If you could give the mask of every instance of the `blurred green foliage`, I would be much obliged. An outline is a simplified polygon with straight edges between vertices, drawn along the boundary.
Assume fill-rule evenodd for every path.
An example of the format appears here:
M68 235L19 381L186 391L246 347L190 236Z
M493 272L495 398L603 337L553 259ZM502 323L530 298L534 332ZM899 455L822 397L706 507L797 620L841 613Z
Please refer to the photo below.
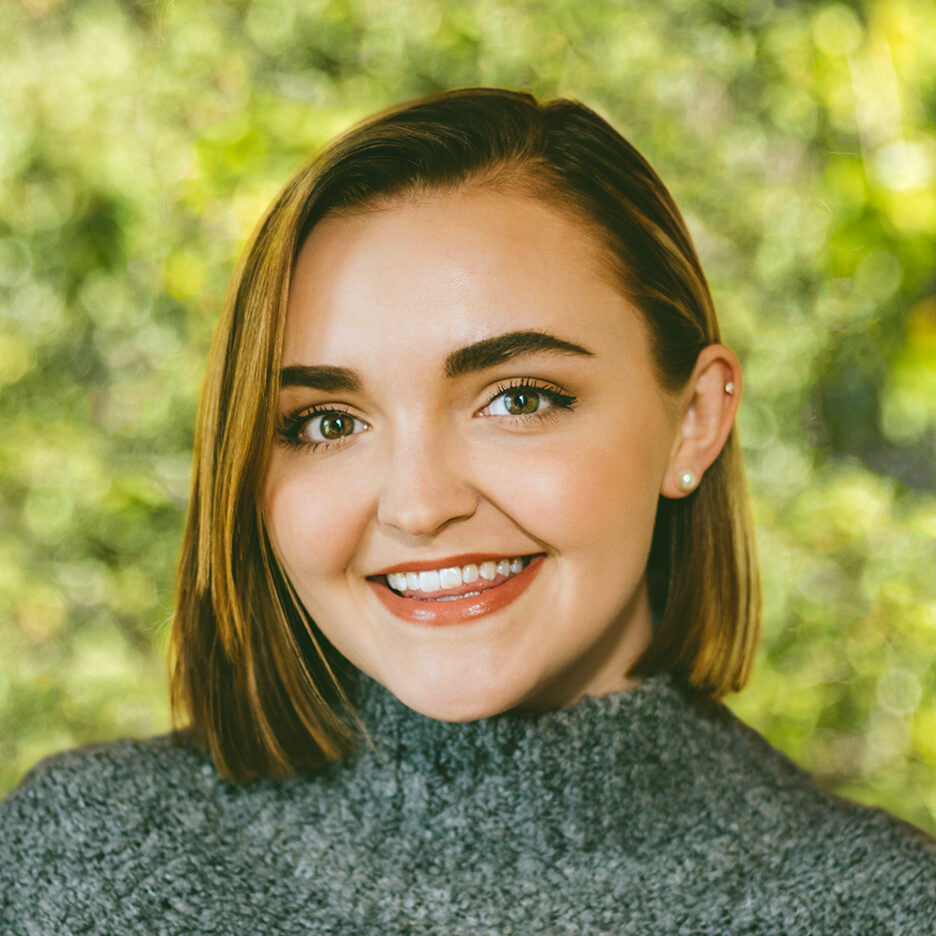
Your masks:
M196 398L213 321L236 255L267 202L289 175L332 135L373 110L438 88L489 83L581 98L611 120L650 158L685 211L709 274L727 341L740 353L747 378L740 423L757 519L766 597L765 631L752 684L728 704L836 792L877 803L936 834L936 22L933 0L802 3L741 0L571 3L567 0L225 0L166 3L155 0L0 0L0 737L0 790L8 789L37 758L65 746L166 730L168 723L163 656L185 503Z

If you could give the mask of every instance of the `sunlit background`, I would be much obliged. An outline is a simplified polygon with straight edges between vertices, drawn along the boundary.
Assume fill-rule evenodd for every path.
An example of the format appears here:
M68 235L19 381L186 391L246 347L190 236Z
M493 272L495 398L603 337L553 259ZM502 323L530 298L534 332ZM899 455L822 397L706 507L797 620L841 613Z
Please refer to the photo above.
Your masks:
M468 84L494 84L580 98L606 116L650 158L686 213L713 287L726 339L741 355L747 381L740 422L758 525L766 598L764 635L753 680L729 705L834 791L885 807L936 835L936 101L936 5L930 0L834 3L667 0L613 2L444 0L178 0L0 0L0 792L9 789L36 760L61 747L168 729L164 652L186 496L196 397L212 326L236 255L262 210L288 176L328 138L375 109L434 90Z

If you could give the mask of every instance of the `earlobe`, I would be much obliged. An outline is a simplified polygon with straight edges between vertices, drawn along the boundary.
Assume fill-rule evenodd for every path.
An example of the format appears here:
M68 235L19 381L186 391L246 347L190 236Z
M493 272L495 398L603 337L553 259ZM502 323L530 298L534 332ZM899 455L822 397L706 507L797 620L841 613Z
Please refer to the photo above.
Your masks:
M686 386L681 420L678 433L660 489L661 495L670 498L680 498L691 494L700 484L705 472L718 456L730 433L740 399L741 373L737 358L731 350L719 343L705 347L699 356L692 375Z

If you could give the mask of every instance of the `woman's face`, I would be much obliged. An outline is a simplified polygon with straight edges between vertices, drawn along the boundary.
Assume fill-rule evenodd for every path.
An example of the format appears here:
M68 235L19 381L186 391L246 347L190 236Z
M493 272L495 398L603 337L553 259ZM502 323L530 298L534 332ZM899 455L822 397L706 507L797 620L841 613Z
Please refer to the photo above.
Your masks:
M309 613L332 644L352 662L420 713L447 720L475 719L516 707L554 707L635 685L624 673L652 637L646 568L658 498L677 435L677 407L655 382L642 321L604 273L591 232L543 202L525 196L464 191L414 200L362 215L327 218L313 229L298 258L288 308L279 409L284 433L275 444L264 489L264 516L277 556Z

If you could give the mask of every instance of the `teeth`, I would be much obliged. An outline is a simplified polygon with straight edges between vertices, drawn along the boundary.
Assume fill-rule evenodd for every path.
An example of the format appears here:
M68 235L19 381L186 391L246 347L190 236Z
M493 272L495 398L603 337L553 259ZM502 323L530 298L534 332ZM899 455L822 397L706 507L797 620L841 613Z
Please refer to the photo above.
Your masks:
M462 567L451 567L421 572L387 573L387 581L391 588L397 591L420 591L426 593L460 587L480 579L491 581L499 575L511 577L524 569L523 558L516 557L493 561L486 561L479 564L469 564ZM442 596L439 600L449 600L460 596Z
M463 578L461 568L454 568L448 568L440 570L440 585L442 589L455 588L460 587L463 583Z
M419 573L419 589L424 592L438 591L440 588L440 574L438 570L424 571Z

